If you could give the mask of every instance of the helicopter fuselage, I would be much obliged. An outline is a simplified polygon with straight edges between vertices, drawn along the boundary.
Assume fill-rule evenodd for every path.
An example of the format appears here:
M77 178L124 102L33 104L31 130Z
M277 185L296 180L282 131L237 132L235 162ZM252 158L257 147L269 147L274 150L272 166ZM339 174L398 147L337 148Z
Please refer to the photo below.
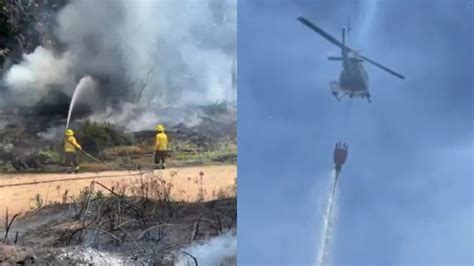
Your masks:
M348 94L355 93L359 94L364 93L368 91L368 75L359 59L354 58L350 58L344 63L344 67L339 77L339 85L341 89Z
M342 61L343 69L339 77L339 82L335 81L331 81L330 84L331 93L339 100L347 95L351 98L356 97L366 98L370 103L370 94L368 88L368 76L361 62L367 62L401 79L405 79L404 76L366 57L359 54L358 51L352 49L346 45L346 29L348 34L351 29L349 23L347 28L342 29L342 41L338 40L326 32L303 17L298 17L299 21L324 38L341 49L341 56L329 56L328 59L332 61Z

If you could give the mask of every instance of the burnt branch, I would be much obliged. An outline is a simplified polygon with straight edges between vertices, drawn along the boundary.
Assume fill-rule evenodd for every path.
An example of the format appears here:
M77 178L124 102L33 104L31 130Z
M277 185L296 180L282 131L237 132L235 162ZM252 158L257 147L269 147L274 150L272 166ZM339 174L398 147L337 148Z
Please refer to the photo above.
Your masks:
M174 226L171 224L158 224L160 225L153 226L145 230L141 233L137 239L138 240L142 239L147 233L157 228L160 229L164 228L165 227Z
M109 188L97 181L92 181L96 184L97 184L102 187L108 191L116 197L121 201L125 203L133 209L137 215L144 225L148 224L147 223L146 219L143 212L137 208L134 204L124 198L124 196L122 196L116 193L111 189Z
M183 253L189 256L193 259L195 266L198 266L198 262L196 258L197 257L195 257L191 254L185 251L183 251Z
M15 219L18 217L19 213L15 214L12 218L13 219L9 220L8 207L6 210L5 233L4 238L3 240L3 243L6 243L7 241L9 232L12 225ZM16 243L16 240L15 241Z
M143 92L148 86L152 79L151 76L152 78L153 69L150 69L146 76L147 77L143 80L142 81L139 86L138 89L139 90L135 99L134 103L137 103L141 99Z

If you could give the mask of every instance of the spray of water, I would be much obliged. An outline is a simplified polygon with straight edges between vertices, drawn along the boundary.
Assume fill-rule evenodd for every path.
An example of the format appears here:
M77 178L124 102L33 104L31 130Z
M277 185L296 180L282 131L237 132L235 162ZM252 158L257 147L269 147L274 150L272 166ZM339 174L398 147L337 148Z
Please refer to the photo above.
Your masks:
M90 76L86 76L82 78L81 79L75 89L71 101L69 108L67 122L66 129L68 129L72 112L74 108L74 106L81 92L87 87L92 87L94 82L92 78Z
M330 179L332 184L328 192L328 197L326 209L323 218L323 224L321 236L321 240L320 247L317 259L317 266L323 266L328 265L330 242L332 238L332 230L335 222L334 215L334 210L336 207L336 184L337 186L336 180L338 173L332 170Z

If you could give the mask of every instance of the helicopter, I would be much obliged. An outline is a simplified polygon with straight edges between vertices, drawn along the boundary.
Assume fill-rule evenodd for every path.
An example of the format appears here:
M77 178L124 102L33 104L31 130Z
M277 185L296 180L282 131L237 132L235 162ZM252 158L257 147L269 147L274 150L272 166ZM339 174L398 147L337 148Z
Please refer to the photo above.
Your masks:
M362 63L365 61L370 63L380 68L401 79L405 79L404 76L360 54L359 51L352 49L346 45L346 28L342 28L342 42L341 42L315 25L305 18L300 16L297 19L303 24L319 34L333 44L341 48L341 56L328 56L328 60L333 61L342 61L342 71L339 77L339 82L335 81L330 81L330 87L332 95L339 101L346 96L350 98L366 98L369 103L371 103L368 81L368 75ZM350 20L348 23L347 32L350 33Z

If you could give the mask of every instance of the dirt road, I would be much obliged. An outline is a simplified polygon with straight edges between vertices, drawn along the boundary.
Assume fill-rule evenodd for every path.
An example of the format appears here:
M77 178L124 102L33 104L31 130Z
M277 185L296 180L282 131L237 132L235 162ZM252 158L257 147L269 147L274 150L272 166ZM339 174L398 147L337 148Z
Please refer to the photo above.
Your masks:
M146 180L152 176L151 172L143 174L136 171L108 171L97 173L63 174L0 174L0 213L4 212L7 206L10 213L14 213L28 210L36 206L40 200L44 203L71 201L72 197L77 197L82 189L89 186L93 180L97 181L108 187L123 188L129 188L141 181ZM201 196L204 200L211 200L216 198L221 194L229 191L237 176L237 167L234 165L227 165L223 166L212 166L192 167L175 169L157 170L153 171L153 176L158 177L167 183L172 185L170 193L174 200L194 201ZM99 189L105 191L96 184L95 189ZM128 190L127 194L131 194Z

